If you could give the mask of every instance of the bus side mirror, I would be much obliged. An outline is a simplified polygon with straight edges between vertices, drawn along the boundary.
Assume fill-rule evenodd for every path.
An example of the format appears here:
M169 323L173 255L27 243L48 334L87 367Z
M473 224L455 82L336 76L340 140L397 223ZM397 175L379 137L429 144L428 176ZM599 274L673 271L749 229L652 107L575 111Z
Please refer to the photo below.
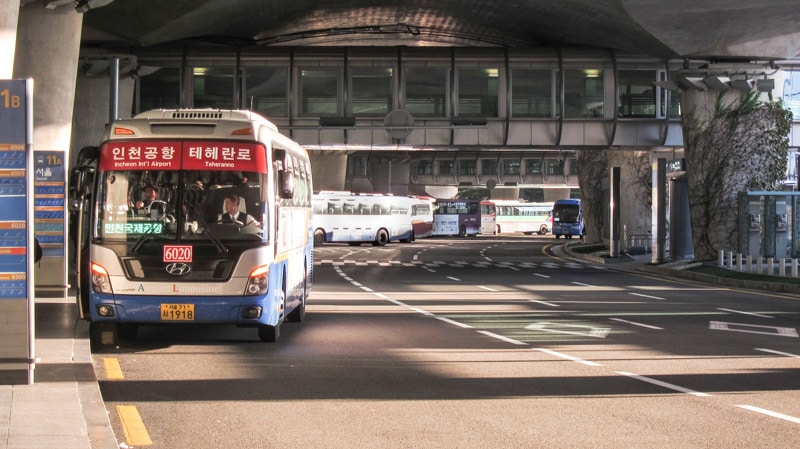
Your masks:
M284 199L289 199L293 198L294 194L294 177L292 172L281 169L278 173L278 177L279 185L280 189L279 196Z

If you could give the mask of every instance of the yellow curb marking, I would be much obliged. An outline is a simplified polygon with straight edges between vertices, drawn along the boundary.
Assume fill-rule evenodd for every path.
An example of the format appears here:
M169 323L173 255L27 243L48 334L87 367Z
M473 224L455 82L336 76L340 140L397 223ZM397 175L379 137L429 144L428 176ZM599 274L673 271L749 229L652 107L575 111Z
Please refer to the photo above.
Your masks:
M117 358L103 358L103 362L106 375L106 378L110 380L119 380L124 379L124 376L118 360Z
M117 407L117 412L120 418L127 443L130 446L148 446L153 444L137 410L136 406L129 406L121 405Z

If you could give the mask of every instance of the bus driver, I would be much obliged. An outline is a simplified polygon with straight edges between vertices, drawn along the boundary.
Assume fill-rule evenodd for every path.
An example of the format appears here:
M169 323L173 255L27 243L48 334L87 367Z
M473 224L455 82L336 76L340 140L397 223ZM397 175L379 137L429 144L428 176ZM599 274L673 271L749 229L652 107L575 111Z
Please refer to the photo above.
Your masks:
M260 224L250 215L239 211L239 196L236 194L230 194L225 196L224 201L224 208L226 212L222 217L222 223L240 223L246 226L249 225L254 225L258 226Z

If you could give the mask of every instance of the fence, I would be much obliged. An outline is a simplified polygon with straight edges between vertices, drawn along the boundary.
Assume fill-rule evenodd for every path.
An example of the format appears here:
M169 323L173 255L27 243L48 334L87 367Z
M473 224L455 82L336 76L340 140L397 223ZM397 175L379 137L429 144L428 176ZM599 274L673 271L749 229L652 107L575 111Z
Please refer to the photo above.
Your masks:
M779 258L777 261L777 274L775 271L776 267L775 258L771 257L764 258L759 256L754 261L751 255L744 256L740 253L729 252L720 249L718 263L720 267L738 271L770 276L788 277L799 278L799 273L800 262L796 259Z

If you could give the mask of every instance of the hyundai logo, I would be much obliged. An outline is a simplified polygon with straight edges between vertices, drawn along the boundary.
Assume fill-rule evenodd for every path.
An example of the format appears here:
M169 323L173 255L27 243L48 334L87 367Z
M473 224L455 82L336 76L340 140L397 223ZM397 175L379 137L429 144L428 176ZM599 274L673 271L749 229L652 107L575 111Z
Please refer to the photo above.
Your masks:
M187 274L191 271L191 267L187 264L183 263L179 263L175 262L177 263L172 263L168 264L165 268L168 273L175 276L182 276Z

